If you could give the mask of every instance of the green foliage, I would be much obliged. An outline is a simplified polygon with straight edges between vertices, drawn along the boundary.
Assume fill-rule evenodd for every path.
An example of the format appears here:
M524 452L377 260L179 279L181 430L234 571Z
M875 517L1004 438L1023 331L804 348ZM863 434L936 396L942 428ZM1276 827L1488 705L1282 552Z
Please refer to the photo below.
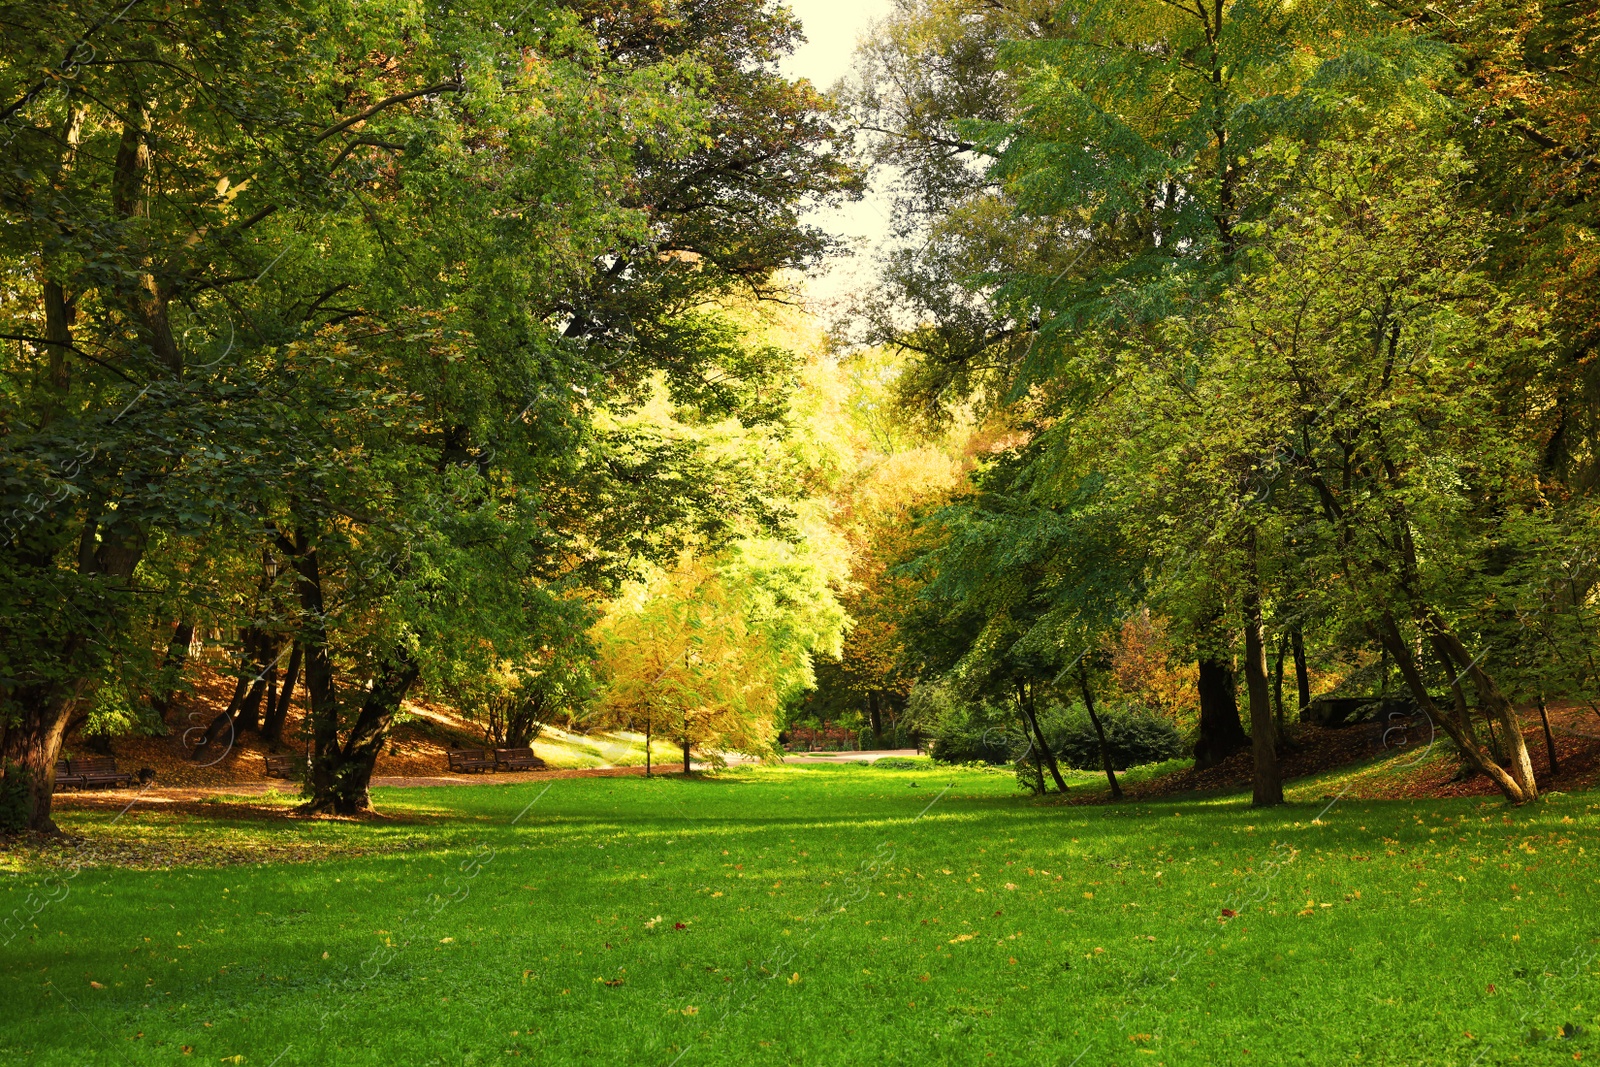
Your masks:
M1097 712L1114 769L1119 771L1182 757L1190 748L1171 719L1134 708L1097 707ZM1053 710L1040 717L1046 738L1062 764L1077 770L1100 771L1103 767L1100 741L1086 710L1079 704Z
M29 828L34 802L31 794L32 772L28 767L7 761L0 776L0 834L14 834L23 832Z
M883 757L872 762L871 766L875 769L884 770L932 770L932 760L925 757Z
M989 764L1008 763L1030 748L1028 740L1018 729L1015 712L1008 708L998 708L985 702L969 702L939 686L920 685L912 700L918 726L930 739L929 755L940 763L963 764L978 762Z

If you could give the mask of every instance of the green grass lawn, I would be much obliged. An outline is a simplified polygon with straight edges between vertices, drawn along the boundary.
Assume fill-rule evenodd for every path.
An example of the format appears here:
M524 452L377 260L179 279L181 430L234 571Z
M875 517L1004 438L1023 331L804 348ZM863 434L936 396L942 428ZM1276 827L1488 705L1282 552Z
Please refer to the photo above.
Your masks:
M71 878L13 856L2 904L28 925L2 949L0 1064L474 1064L528 1062L605 1065L816 1064L1554 1064L1600 1056L1600 950L1594 797L1560 794L1529 810L1509 811L1497 802L1343 802L1307 801L1260 813L1238 798L1108 806L1053 806L1019 798L1009 774L828 767L741 769L714 778L566 779L547 784L382 791L376 802L397 819L377 824L227 820L193 816L70 814L62 821L96 850L148 868L83 867ZM1585 1032L1529 1041L1569 1023Z

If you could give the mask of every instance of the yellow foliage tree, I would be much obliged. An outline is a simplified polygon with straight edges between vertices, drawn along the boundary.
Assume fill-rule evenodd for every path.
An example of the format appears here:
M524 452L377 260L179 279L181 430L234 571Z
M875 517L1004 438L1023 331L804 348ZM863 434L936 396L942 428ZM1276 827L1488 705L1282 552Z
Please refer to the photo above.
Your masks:
M760 755L772 751L782 676L794 671L803 651L774 642L747 618L746 606L716 567L686 553L672 569L633 585L596 626L596 643L609 680L596 715L606 725L642 729L646 736L647 769L650 773L649 743L656 734L667 734L682 748L685 774L689 773L691 750L698 747L713 762L726 750Z

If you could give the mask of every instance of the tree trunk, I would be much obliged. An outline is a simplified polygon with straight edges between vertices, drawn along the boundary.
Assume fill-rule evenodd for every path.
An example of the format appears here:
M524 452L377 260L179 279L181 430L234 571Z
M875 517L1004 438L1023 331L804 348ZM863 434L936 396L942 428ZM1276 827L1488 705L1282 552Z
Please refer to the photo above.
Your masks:
M338 730L339 711L334 671L328 646L318 553L305 529L296 529L293 540L279 534L279 544L296 572L296 591L301 611L300 641L304 651L303 659L309 723L310 777L314 806L337 794L336 772L340 761Z
M1243 598L1245 670L1250 713L1254 764L1252 804L1257 807L1274 806L1284 803L1281 775L1277 758L1275 733L1267 670L1261 605L1254 564L1254 535L1252 531L1249 550L1248 585Z
M544 694L522 700L514 711L508 718L506 733L506 743L508 747L529 747L542 732L544 721L543 713L548 699Z
M1049 768L1052 777L1061 793L1066 793L1069 789L1060 772L1056 758L1046 742L1035 713L1032 689L1019 681L1017 685L1019 703L1032 729L1038 748L1040 760Z
M26 825L33 831L59 833L50 815L54 788L54 770L69 723L93 688L93 680L82 661L94 645L109 641L110 634L125 624L125 615L113 594L125 590L146 548L143 531L119 512L112 511L104 524L96 513L83 522L79 538L78 572L94 590L100 622L96 623L81 610L74 613L88 628L69 622L50 665L59 680L15 687L10 691L11 718L0 730L0 774L18 773L26 776L30 807ZM44 560L40 567L54 567L53 561Z
M1537 788L1529 752L1514 707L1463 644L1436 613L1430 611L1425 614L1425 625L1442 639L1444 646L1473 682L1484 710L1496 714L1500 721L1510 771L1526 800L1537 800Z
M238 677L229 705L211 720L190 755L190 760L210 766L223 758L232 747L243 724L241 712L252 698L259 704L261 696L263 670L261 651L262 635L252 627L247 627L242 633Z
M282 687L275 701L270 704L261 726L261 734L264 740L274 743L281 742L283 729L301 667L302 646L297 639L292 649L289 663L284 678Z
M348 815L370 812L370 783L376 760L387 737L388 729L406 694L420 673L420 667L403 647L398 647L379 663L379 673L366 697L361 711L345 742L328 757L313 763L313 798L300 809L304 812L331 812Z
M1295 669L1299 709L1302 717L1311 700L1309 677L1303 639L1303 632L1301 626L1296 626L1291 632L1291 646Z
M1287 653L1287 638L1280 637L1273 675L1273 689L1272 694L1276 720L1276 736L1281 740L1285 732L1285 719L1283 693L1284 670Z
M687 738L681 741L683 760L683 772L686 777L691 774L691 764L690 760L691 744Z
M1557 753L1547 715L1545 695L1541 688L1538 693L1538 709L1540 714L1550 767L1550 771L1552 775L1558 772L1558 764Z
M1433 721L1444 727L1474 767L1494 780L1508 800L1519 805L1528 799L1518 783L1505 769L1483 752L1474 739L1463 732L1452 718L1441 713L1435 704L1400 632L1392 613L1385 612L1374 626L1375 635L1385 644L1400 670L1416 702Z
M874 737L875 747L882 749L882 723L880 707L877 690L871 690L867 693L869 718Z
M1243 729L1236 700L1234 671L1229 661L1213 658L1199 659L1198 688L1200 711L1194 755L1196 771L1215 766L1252 743Z
M1019 707L1019 716L1023 729L1024 737L1029 739L1029 747L1034 753L1033 767L1036 779L1036 793L1041 796L1046 795L1048 791L1045 778L1044 761L1039 742L1035 737L1027 716ZM1026 765L1026 752L1019 758L1025 768Z
M1097 715L1084 661L1080 657L1079 664L1079 678L1081 690L1089 717L1097 735L1103 768L1108 780L1111 795L1114 800L1121 799L1123 795L1122 790L1115 775L1112 758L1103 727Z
M88 691L88 682L80 681L69 687L39 686L16 692L13 699L22 709L21 719L5 729L3 750L0 754L0 770L6 779L18 774L25 778L29 802L27 829L54 834L59 832L50 815L54 786L55 766L73 710Z
M194 623L190 620L180 620L175 627L158 678L159 689L152 701L152 706L164 724L169 724L170 715L176 703L194 632Z
M651 720L647 715L645 722L645 744L646 766L646 777L652 777L652 753L651 748L652 726Z

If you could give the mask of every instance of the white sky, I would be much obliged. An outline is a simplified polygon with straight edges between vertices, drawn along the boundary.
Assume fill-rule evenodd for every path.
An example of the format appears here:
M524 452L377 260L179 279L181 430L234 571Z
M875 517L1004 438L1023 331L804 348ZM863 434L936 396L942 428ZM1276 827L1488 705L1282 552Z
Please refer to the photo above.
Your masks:
M849 72L856 44L872 23L890 15L892 0L788 0L788 5L802 22L807 42L782 64L784 72L792 77L806 77L824 91ZM807 278L806 289L816 311L827 318L833 304L853 287L868 281L871 250L887 235L889 205L884 194L870 192L864 200L835 211L817 213L809 220L847 239L859 252L853 261L843 259L824 272Z

